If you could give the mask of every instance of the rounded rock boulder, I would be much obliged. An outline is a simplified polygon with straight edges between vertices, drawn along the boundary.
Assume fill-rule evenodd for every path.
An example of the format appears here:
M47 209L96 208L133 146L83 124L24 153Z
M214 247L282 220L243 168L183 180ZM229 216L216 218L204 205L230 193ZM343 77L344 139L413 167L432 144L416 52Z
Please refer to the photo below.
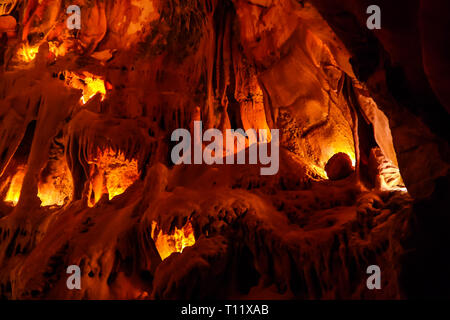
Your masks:
M345 153L340 152L332 156L328 161L325 167L325 170L329 179L332 180L338 180L343 179L347 177L353 173L355 169L352 164L350 157Z

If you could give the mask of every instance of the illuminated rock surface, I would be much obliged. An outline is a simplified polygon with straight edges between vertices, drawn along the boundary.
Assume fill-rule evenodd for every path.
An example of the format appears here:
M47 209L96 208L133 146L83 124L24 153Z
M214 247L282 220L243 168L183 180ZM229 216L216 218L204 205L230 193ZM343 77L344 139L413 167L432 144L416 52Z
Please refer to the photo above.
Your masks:
M82 8L83 28L76 32L66 29L63 1L21 1L0 24L0 169L0 297L10 299L61 299L298 298L305 299L358 298L377 299L449 295L448 224L449 163L448 132L448 73L445 50L433 37L444 38L434 24L441 10L426 1L404 7L384 0L383 30L371 33L365 26L367 1L341 1L332 6L326 1L166 0L72 1ZM280 129L280 170L275 176L261 176L259 165L172 165L170 134L177 128L191 129L195 120L202 120L205 128L231 129ZM338 174L340 180L328 179L324 165L339 152L347 155L346 166L355 164L355 174ZM366 290L366 267L375 264L383 271L382 290ZM66 267L76 264L82 271L82 290L69 291L66 286ZM19 26L16 33L10 31L14 19ZM397 13L407 18L397 20Z

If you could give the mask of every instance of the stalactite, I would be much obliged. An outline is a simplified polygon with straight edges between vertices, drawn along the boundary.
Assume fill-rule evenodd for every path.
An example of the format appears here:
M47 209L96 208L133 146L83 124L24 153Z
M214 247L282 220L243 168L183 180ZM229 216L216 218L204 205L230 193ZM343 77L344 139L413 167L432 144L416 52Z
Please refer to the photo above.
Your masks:
M351 110L352 122L352 130L354 143L355 153L355 165L356 177L357 181L361 181L361 168L360 170L361 162L360 164L361 158L361 153L359 141L359 123L358 112L356 108L359 107L355 104L352 83L352 81L349 76L345 75L344 81L343 88L346 99Z
M0 73L0 298L19 299L179 299L224 298L247 299L275 298L330 299L404 298L399 275L405 266L400 258L407 250L404 239L410 231L416 205L406 189L422 171L407 159L408 152L429 151L434 165L443 161L436 155L448 149L429 132L419 116L413 122L410 110L386 92L397 77L390 64L358 66L360 40L347 39L332 11L319 0L300 3L295 1L199 0L161 0L81 1L84 27L78 32L66 30L63 0L25 1L13 13L19 24L17 37L8 35ZM194 121L203 121L203 129L279 129L281 146L273 154L280 169L273 176L261 176L262 164L175 164L171 156L175 129L186 129L192 136ZM381 265L385 290L366 291L364 272L368 263ZM445 176L449 166L424 166L430 177L412 186L426 195L432 194L436 175ZM67 263L80 265L83 286L81 290L67 291L65 267ZM327 166L335 158L346 174L327 176ZM51 181L68 173L53 202ZM252 150L264 150L266 143L239 150L248 160ZM21 194L18 204L4 200L10 190ZM363 83L353 71L350 59L358 71L367 70ZM351 24L350 35L362 36L358 25ZM408 177L402 185L396 158L399 154L400 171ZM66 181L73 182L72 195L68 194ZM407 122L422 125L404 129ZM426 143L417 143L422 132ZM366 174L376 183L367 184ZM356 174L350 161L355 160Z

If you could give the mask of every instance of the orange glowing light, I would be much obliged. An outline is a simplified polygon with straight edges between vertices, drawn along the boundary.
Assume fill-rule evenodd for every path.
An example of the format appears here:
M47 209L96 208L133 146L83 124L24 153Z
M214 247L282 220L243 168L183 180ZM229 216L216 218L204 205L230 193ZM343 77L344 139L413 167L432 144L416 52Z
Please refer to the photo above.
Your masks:
M347 149L347 151L337 151L333 154L330 157L330 158L336 154L337 153L344 153L348 155L351 160L352 164L352 167L355 168L356 161L355 159L355 155L352 150ZM324 178L329 179L328 175L325 169L318 168L321 176Z
M40 181L38 187L38 196L41 201L41 206L63 206L70 198L72 194L73 186L69 169L66 162L63 160L59 160L55 165L52 172L51 176L47 177L46 181Z
M41 206L51 206L55 205L60 206L64 205L68 200L72 193L72 182L70 178L69 170L65 161L61 161L52 175L48 177L46 181L40 181L38 185L38 196L41 201ZM4 199L4 202L13 206L17 205L20 196L24 178L26 171L26 166L20 166L14 176L11 178L8 191Z
M106 93L105 83L102 79L93 77L86 77L84 80L86 84L85 90L83 90L82 104L83 103L84 104L92 98L98 93L101 93L102 97L102 101L104 100Z
M66 84L73 88L82 90L82 96L80 100L83 105L85 104L98 93L100 93L102 98L101 97L102 102L105 98L106 92L105 81L99 77L92 74L88 72L83 72L83 74L79 75L73 72L66 71L65 74Z
M352 162L352 166L355 167L356 161L355 157L351 155L349 155Z
M36 56L39 51L39 47L42 42L32 46L25 42L19 50L18 53L19 58L24 62L28 63L32 61L36 58ZM67 50L65 46L64 45L58 46L56 42L52 41L48 43L49 47L49 51L56 57L63 56L65 55Z
M48 41L49 47L49 51L54 54L55 57L58 57L66 55L67 49L64 45L59 45L55 42L54 41L50 41L49 43Z
M16 5L18 0L1 0L0 3L0 16L5 15L9 15Z
M193 229L191 223L189 222L179 230L176 226L173 234L164 234L161 229L157 235L155 234L157 227L157 223L153 220L152 226L152 230L151 234L152 238L155 242L156 247L159 253L162 260L166 259L168 257L175 252L181 252L187 247L195 245L195 239Z
M36 57L37 52L38 54L39 49L39 45L33 46L31 46L27 43L26 43L19 49L18 53L19 57L22 61L27 62L27 63L33 61Z
M19 167L15 175L12 177L8 191L3 201L14 206L18 203L22 187L23 181L25 174L25 166L20 166L22 167Z
M340 143L336 143L332 145L326 146L322 149L322 166L314 165L316 164L311 165L311 170L322 178L327 179L329 178L325 170L325 165L328 160L332 158L335 154L340 153L344 153L348 155L351 160L353 168L356 164L356 159L353 145L350 144L345 141L340 141Z
M139 178L139 173L137 161L135 159L129 160L126 159L122 152L116 153L110 149L107 149L102 155L99 162L101 167L104 171L106 176L107 186L110 201L116 196L121 194L132 184Z
M92 206L99 201L102 195L107 192L110 200L123 193L138 179L140 174L139 172L137 160L133 159L127 159L121 151L116 152L110 148L108 148L102 152L99 148L97 152L98 157L88 162L95 167L92 177L92 187L94 194L94 201L89 204Z
M329 159L334 155L338 153L343 153L347 154L350 158L352 162L352 166L355 167L356 161L354 147L343 143L339 144L341 145L335 145L330 147L326 149L327 158L325 159Z

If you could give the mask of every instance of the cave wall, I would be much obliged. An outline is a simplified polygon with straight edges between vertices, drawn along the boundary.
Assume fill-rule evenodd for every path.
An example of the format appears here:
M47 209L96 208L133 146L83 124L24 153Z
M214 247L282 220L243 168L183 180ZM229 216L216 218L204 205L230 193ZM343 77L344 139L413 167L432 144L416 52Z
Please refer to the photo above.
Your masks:
M409 248L418 247L404 257L406 262L417 265L409 270L404 270L403 282L412 296L421 296L425 290L434 291L436 295L446 292L444 283L448 283L450 277L444 272L436 272L432 265L441 265L443 270L448 269L450 261L446 255L443 243L448 243L449 239L445 230L448 223L449 162L448 129L449 120L447 91L449 78L448 67L448 48L442 40L449 37L448 19L444 16L449 3L443 1L402 1L398 2L382 1L341 1L330 6L328 1L310 1L321 13L352 54L351 62L358 78L366 83L371 95L384 113L388 116L400 169L409 192L416 200L413 230L406 238L405 242ZM382 30L368 31L365 27L365 8L373 4L380 5L382 12Z
M431 23L437 9L423 1L405 2L404 9L382 0L383 30L372 32L365 28L365 2L348 0L330 5L328 1L313 0L309 2L257 0L213 1L115 1L108 6L102 1L78 1L86 24L77 35L64 29L66 1L23 1L14 15L19 23L17 38L11 33L4 54L4 68L0 82L1 172L7 172L31 122L36 121L22 192L17 207L5 211L0 233L5 238L1 245L2 277L3 293L12 298L61 297L67 294L60 276L62 264L77 263L83 267L83 281L90 286L68 298L173 298L212 295L203 284L211 282L216 288L228 282L231 287L220 293L225 297L240 291L231 286L250 274L261 274L261 279L249 279L243 291L253 287L257 298L262 285L272 284L281 297L323 298L366 297L360 276L351 273L373 258L390 271L386 293L371 298L396 298L420 295L421 288L438 289L436 295L445 294L445 275L439 272L416 288L407 284L432 268L419 261L433 261L432 265L449 265L444 248L448 186L448 102L446 96L445 50L435 39L443 32ZM233 169L220 176L217 168L178 168L171 171L169 135L175 128L190 128L193 120L202 120L206 128L281 128L284 166L276 179L261 181L251 169ZM354 186L330 189L311 186L311 179L319 178L328 159L339 151L355 156L357 163L367 160L371 146L365 141L355 142L361 133L371 135L386 157L399 167L409 193L416 200L410 222L409 202L396 196L359 197L361 190ZM105 197L91 210L87 206L92 178L89 166L100 146L122 151L127 159L136 159L142 177L119 199L110 203ZM48 163L55 137L61 133L65 150L63 154L71 171L74 188L71 201L62 209L40 209L38 187L41 170ZM165 232L181 226L191 217L197 239L207 232L192 248L163 262L158 255L149 230L154 219ZM90 72L107 80L110 86L104 102L98 94L80 108L78 90L66 87L63 71ZM51 56L51 48L43 42L34 61L24 68L15 53L25 39L31 45L39 45L43 40L58 42L62 57ZM224 277L228 266L241 267L236 256L245 258L237 280ZM337 267L323 269L325 260L334 261ZM349 210L334 209L335 203ZM191 264L182 269L188 256ZM234 243L243 238L242 247ZM202 274L203 278L190 277L194 274ZM361 232L353 239L355 229Z

